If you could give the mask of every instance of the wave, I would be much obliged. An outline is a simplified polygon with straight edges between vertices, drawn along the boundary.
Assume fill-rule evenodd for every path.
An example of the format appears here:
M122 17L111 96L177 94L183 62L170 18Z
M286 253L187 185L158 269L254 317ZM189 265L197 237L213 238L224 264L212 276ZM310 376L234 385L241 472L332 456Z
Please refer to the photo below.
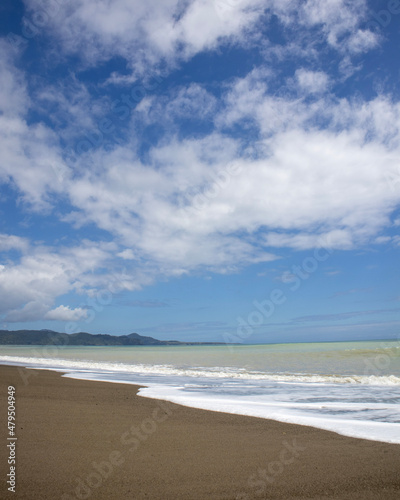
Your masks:
M196 378L259 380L288 383L321 384L357 384L383 386L395 386L400 385L400 377L393 375L357 375L351 374L347 375L325 374L285 373L273 373L253 371L232 367L215 367L211 368L199 367L179 367L171 365L156 365L136 364L84 361L65 359L55 359L9 356L0 356L0 364L14 364L38 368L44 368L67 372L72 371L91 371L113 373L122 373L135 375L162 376L174 376Z

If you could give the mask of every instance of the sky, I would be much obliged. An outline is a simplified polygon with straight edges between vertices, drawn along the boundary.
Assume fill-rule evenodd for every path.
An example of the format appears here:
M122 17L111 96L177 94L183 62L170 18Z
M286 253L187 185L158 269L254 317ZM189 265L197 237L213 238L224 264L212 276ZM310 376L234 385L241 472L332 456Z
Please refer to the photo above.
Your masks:
M121 335L135 332L164 340L259 343L378 339L398 338L400 322L399 262L400 246L400 58L400 0L46 0L2 0L0 12L0 329L49 329L69 333L81 331Z

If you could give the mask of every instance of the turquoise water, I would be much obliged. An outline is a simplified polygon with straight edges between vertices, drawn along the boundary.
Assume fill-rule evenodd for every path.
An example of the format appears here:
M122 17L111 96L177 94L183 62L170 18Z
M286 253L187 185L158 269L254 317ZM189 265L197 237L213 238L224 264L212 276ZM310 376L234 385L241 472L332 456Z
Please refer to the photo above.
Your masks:
M34 362L40 359L53 359L117 364L140 365L144 367L150 372L169 368L176 371L188 369L197 370L204 369L240 371L250 373L257 372L269 374L282 374L293 375L297 374L330 375L371 375L380 376L391 375L400 376L400 341L386 341L346 342L246 345L196 346L125 346L103 347L45 346L2 346L0 359L4 356L22 357Z

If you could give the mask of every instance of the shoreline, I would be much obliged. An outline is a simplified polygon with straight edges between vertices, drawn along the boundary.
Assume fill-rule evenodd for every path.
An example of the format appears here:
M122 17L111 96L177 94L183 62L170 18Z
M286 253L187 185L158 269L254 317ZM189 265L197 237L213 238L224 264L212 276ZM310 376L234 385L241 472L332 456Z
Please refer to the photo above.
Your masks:
M51 499L91 498L97 500L118 498L202 500L206 499L245 500L266 498L279 499L398 499L400 494L400 445L347 437L311 427L258 418L197 409L153 399L137 396L138 385L81 380L64 377L59 372L0 365L2 421L1 432L3 444L7 442L7 404L7 388L10 384L16 388L16 493L8 492L4 480L8 471L6 443L1 454L2 498Z
M111 368L113 375L105 376L96 373L97 369L87 359L70 360L64 365L57 363L58 358L51 359L51 363L43 364L43 360L33 363L30 359L10 357L12 359L19 359L14 364L8 359L0 361L0 364L4 363L36 370L50 370L78 380L87 380L136 385L141 384L140 396L161 400L192 408L253 417L318 428L352 438L365 439L393 444L400 444L400 423L392 422L382 422L379 415L366 415L360 419L333 419L325 418L324 412L299 414L288 412L281 413L275 411L276 404L272 401L272 407L267 407L271 400L263 401L267 409L261 410L256 400L253 405L247 405L245 401L234 395L231 398L216 400L205 395L198 399L197 394L186 393L187 398L179 390L179 386L183 383L174 383L170 386L166 385L161 391L156 389L163 386L163 381L159 384L152 381L140 379L130 380L124 377L125 371L115 371ZM333 376L333 383L337 386L337 377L358 379L363 377L369 379L371 375L321 375L315 374L304 376L312 382L318 382L330 383ZM324 398L325 394L318 394L313 391L305 396L313 399ZM349 395L342 403L343 407L354 402ZM75 374L75 368L89 370L89 374L85 373ZM293 382L293 376L289 375L281 380ZM360 388L360 384L350 384L351 390ZM355 401L366 395L360 394L353 394ZM392 375L382 375L383 379L390 379ZM371 386L375 385L377 376L373 376L374 381ZM397 394L392 394L392 400L397 397ZM70 363L75 363L76 366L72 367ZM100 365L99 372L104 368ZM59 361L63 362L68 360L60 359ZM97 364L103 361L93 361ZM283 402L281 409L285 410ZM376 397L373 393L370 398ZM117 374L121 372L121 378ZM299 383L303 385L303 379Z

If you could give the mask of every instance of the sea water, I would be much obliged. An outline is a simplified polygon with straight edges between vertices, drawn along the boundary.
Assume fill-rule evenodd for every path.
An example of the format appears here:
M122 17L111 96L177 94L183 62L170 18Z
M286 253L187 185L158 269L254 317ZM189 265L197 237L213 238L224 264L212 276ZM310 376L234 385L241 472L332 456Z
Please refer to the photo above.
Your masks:
M349 436L400 444L400 340L382 341L249 345L175 346L114 346L110 347L52 346L1 346L0 363L21 365L33 368L45 368L65 372L66 377L127 383L146 386L139 391L140 396L161 399L192 407L259 417L312 426Z

